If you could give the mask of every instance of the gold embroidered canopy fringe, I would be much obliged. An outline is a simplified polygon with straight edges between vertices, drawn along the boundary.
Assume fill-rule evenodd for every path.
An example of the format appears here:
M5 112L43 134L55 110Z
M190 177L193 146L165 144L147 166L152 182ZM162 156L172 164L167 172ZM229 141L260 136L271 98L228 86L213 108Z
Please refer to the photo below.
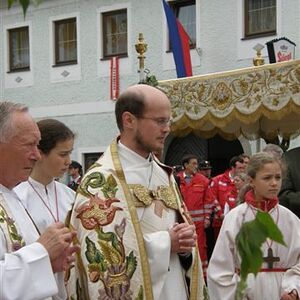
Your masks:
M292 61L242 69L238 70L164 81L160 81L158 87L166 93L171 100L172 110L172 118L171 133L176 136L185 136L192 132L203 138L209 138L218 133L224 138L230 140L243 136L251 140L259 138L273 139L279 135L286 139L293 138L300 134L300 60Z

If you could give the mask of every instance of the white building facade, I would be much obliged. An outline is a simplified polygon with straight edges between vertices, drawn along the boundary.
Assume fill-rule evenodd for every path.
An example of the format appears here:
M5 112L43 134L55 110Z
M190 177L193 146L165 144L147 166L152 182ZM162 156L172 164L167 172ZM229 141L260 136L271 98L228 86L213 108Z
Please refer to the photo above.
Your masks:
M23 103L29 106L32 114L37 118L55 118L67 124L77 135L73 154L73 158L82 163L89 157L104 151L111 141L118 133L114 116L114 100L111 100L110 91L111 72L110 67L110 57L119 56L119 88L121 92L127 87L139 81L137 54L134 47L141 31L148 46L145 65L159 80L177 78L172 53L169 48L168 32L163 8L161 0L133 0L129 1L115 0L44 0L38 7L30 6L25 18L19 5L8 9L6 0L0 0L0 99ZM171 2L185 22L192 34L191 56L194 75L225 71L251 66L255 52L252 48L258 43L263 44L270 40L284 36L293 41L296 45L300 45L300 0L238 0L185 0ZM260 142L249 142L241 138L244 151L250 154L258 150ZM267 64L268 62L266 46L262 52ZM299 58L300 50L296 47L295 58ZM291 148L298 144L297 140L291 142Z

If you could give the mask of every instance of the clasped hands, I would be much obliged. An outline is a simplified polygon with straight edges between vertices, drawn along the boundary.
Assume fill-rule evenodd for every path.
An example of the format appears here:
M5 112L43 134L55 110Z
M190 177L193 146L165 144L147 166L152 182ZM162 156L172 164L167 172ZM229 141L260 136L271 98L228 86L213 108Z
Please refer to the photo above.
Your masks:
M280 299L283 300L299 300L299 298L297 290L296 291L295 289L290 292L291 293L284 292Z
M186 223L175 223L172 228L169 229L169 233L171 241L171 252L174 253L191 253L196 244L197 238L194 225L190 225Z
M58 222L47 228L37 241L43 245L48 252L52 267L54 273L61 272L66 269L73 263L75 259L74 254L80 250L79 246L75 245L75 247L72 243L73 238L76 236L76 232L71 230L64 226L64 223Z

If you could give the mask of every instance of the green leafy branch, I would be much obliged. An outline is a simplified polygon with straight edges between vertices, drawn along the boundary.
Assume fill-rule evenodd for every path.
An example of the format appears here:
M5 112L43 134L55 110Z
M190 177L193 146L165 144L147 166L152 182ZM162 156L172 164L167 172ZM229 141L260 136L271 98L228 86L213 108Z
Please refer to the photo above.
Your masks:
M149 69L145 69L144 71L146 75L146 76L145 80L139 82L139 84L145 84L155 87L158 85L158 82L155 75L151 75Z
M10 9L15 2L19 2L19 3L21 6L23 10L24 18L26 15L26 13L28 8L30 4L34 4L32 5L37 6L44 0L7 0L8 8Z
M241 259L240 276L241 280L239 281L235 297L235 300L239 300L243 299L244 293L246 286L246 282L248 274L252 273L256 276L260 269L263 262L263 253L260 247L266 242L267 238L280 244L286 246L284 241L283 236L280 230L272 218L269 214L270 213L258 211L254 220L252 221L246 222L242 225L240 230L236 238L236 243L239 254Z

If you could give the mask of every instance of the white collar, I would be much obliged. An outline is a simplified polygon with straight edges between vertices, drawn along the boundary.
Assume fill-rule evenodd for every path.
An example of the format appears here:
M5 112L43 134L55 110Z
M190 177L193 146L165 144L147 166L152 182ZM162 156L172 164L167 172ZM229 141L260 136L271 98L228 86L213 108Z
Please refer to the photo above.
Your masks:
M144 163L151 163L152 159L153 161L153 156L151 152L147 158L145 158L134 151L123 144L122 145L121 141L118 141L118 147L119 153L124 154L127 159L131 161L134 161L135 164Z
M53 180L48 184L46 186L38 181L37 181L34 179L30 177L29 176L28 181L31 183L35 186L41 189L45 189L49 190L47 189L52 188L54 187L54 180Z

